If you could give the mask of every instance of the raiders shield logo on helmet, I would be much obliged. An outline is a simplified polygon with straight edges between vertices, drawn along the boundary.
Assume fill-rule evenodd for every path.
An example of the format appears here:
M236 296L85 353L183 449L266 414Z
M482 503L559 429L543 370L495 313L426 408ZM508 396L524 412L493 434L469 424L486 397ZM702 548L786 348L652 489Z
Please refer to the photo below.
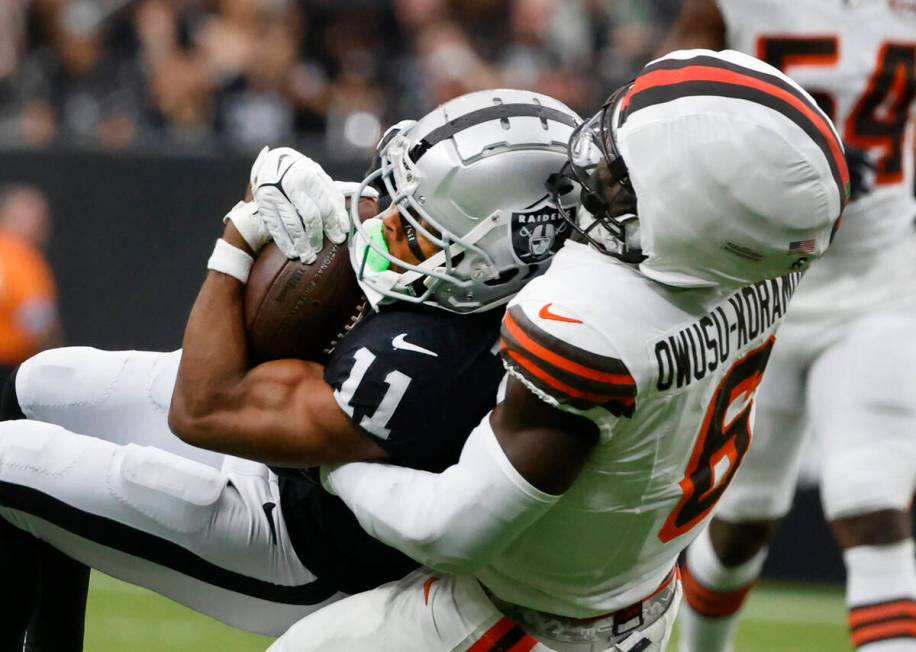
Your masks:
M512 213L510 225L514 256L522 263L538 263L548 258L557 252L570 234L570 225L555 205L551 204L549 196L544 198L527 211ZM572 219L575 219L575 209L566 209Z

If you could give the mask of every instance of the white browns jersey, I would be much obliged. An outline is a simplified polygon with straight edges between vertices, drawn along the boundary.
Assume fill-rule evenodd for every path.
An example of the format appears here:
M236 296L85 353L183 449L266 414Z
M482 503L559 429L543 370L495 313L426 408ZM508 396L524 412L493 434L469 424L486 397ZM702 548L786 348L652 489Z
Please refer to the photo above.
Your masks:
M829 252L807 273L789 318L825 313L848 314L879 305L916 299L916 264L913 260L913 222L916 212L913 190L913 112L916 105L916 5L898 0L716 0L726 24L727 47L754 55L782 70L813 95L835 123L846 145L868 150L877 162L874 190L845 208L843 223ZM887 263L871 282L863 282L862 275L888 259L897 259L895 264Z
M549 274L533 281L510 303L503 325L502 353L509 372L545 401L588 417L599 426L601 438L574 484L555 506L477 576L501 599L542 611L575 617L590 617L626 606L651 594L671 571L681 550L694 538L732 477L749 445L753 398L774 341L774 331L800 278L797 273L740 290L668 288L645 277L633 268L580 244L567 243L555 258Z

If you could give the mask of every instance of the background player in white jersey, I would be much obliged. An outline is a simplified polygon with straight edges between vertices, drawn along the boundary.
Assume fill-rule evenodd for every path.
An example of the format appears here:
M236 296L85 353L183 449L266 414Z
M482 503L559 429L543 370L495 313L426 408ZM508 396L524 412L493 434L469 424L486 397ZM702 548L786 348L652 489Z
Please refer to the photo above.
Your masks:
M504 402L482 421L467 440L458 463L438 474L373 463L346 464L326 473L325 487L338 493L371 533L434 569L341 602L307 617L272 647L272 651L514 650L663 651L679 600L676 558L705 522L748 448L754 396L781 320L801 272L826 249L846 198L847 172L838 135L807 94L772 67L737 52L682 51L652 62L575 133L570 143L570 168L583 187L583 202L594 216L583 223L589 244L567 243L544 276L530 283L511 303L503 324L502 353L509 375ZM554 177L555 189L569 183Z
M682 649L692 652L718 652L731 649L738 609L760 573L773 527L790 509L805 432L811 429L819 443L822 503L846 563L849 622L854 645L869 652L916 651L916 567L911 536L910 505L916 480L916 234L914 228L912 112L916 95L916 15L912 4L880 0L845 2L838 0L689 0L667 47L729 47L753 54L779 68L809 91L835 123L849 151L862 150L873 163L872 171L849 159L852 176L859 179L834 246L803 280L776 345L760 395L754 444L710 527L688 552Z
M109 574L148 587L238 627L277 635L318 604L401 577L418 564L369 537L339 500L323 491L311 476L229 457L221 470L189 460L196 452L175 449L165 417L171 401L171 424L177 434L199 446L256 457L279 466L304 466L334 459L384 459L437 472L456 459L466 435L492 406L503 371L496 353L501 307L525 282L542 271L569 231L543 181L564 167L568 137L580 120L568 107L542 94L500 89L455 98L406 128L423 150L382 146L380 169L366 181L389 178L392 169L408 167L423 197L422 214L409 198L392 193L392 205L378 216L390 269L375 269L387 285L373 285L394 298L402 280L427 290L380 306L344 337L325 366L297 360L276 361L248 369L242 311L241 252L210 259L210 272L190 316L176 389L177 355L56 350L25 363L4 399L7 414L16 410L99 437L78 435L46 422L7 421L0 425L0 566L3 577L0 650L22 649L22 631L34 610L35 541L22 530ZM258 246L239 232L267 241L249 204L238 205L216 250ZM285 181L317 165L283 149L270 156L266 181L256 169L254 185ZM305 185L309 198L333 192L326 176ZM364 239L350 242L357 264L366 257ZM78 649L80 641L63 641L53 652ZM562 200L570 210L579 197L571 193ZM541 228L535 240L527 227L534 220ZM289 196L303 188L282 186ZM443 409L454 400L461 411Z

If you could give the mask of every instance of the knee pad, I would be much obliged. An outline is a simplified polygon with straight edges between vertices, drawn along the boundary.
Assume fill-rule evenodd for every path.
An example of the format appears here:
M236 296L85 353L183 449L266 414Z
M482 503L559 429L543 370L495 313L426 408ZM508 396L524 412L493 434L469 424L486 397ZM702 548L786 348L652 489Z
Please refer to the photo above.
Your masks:
M828 455L824 461L821 480L821 496L825 516L830 520L889 509L906 510L911 503L916 475L916 448L907 435L898 438L890 437L879 446L852 446Z
M57 478L76 466L87 452L84 439L52 424L26 420L0 422L0 476L3 480L32 487L43 478L48 479ZM92 447L93 442L87 444Z
M133 443L152 446L215 466L222 460L221 455L188 446L175 437L168 428L167 414L180 360L180 352L166 353L135 351L110 352L84 347L70 347L43 352L24 363L18 371L15 392L26 418L57 424L72 432L85 434L117 444Z
M16 389L22 410L28 418L55 422L55 414L62 409L91 407L105 402L118 384L121 371L127 363L127 352L105 352L88 347L67 347L44 351L32 357L21 365L17 374Z
M119 447L109 481L111 490L117 498L128 506L140 516L172 532L188 534L203 530L211 521L214 507L228 483L228 476L213 468L154 448L130 444Z

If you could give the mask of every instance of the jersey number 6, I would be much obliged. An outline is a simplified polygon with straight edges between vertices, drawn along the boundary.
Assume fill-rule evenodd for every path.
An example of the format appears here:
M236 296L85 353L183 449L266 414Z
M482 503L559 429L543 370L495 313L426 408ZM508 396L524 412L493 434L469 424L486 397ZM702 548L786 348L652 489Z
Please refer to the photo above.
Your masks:
M661 541L666 543L689 531L709 514L734 476L750 445L752 435L750 420L753 404L750 398L760 383L775 340L771 336L766 342L734 363L720 383L709 404L683 479L680 482L682 497L667 519L658 536ZM743 397L747 404L726 422L732 404Z

